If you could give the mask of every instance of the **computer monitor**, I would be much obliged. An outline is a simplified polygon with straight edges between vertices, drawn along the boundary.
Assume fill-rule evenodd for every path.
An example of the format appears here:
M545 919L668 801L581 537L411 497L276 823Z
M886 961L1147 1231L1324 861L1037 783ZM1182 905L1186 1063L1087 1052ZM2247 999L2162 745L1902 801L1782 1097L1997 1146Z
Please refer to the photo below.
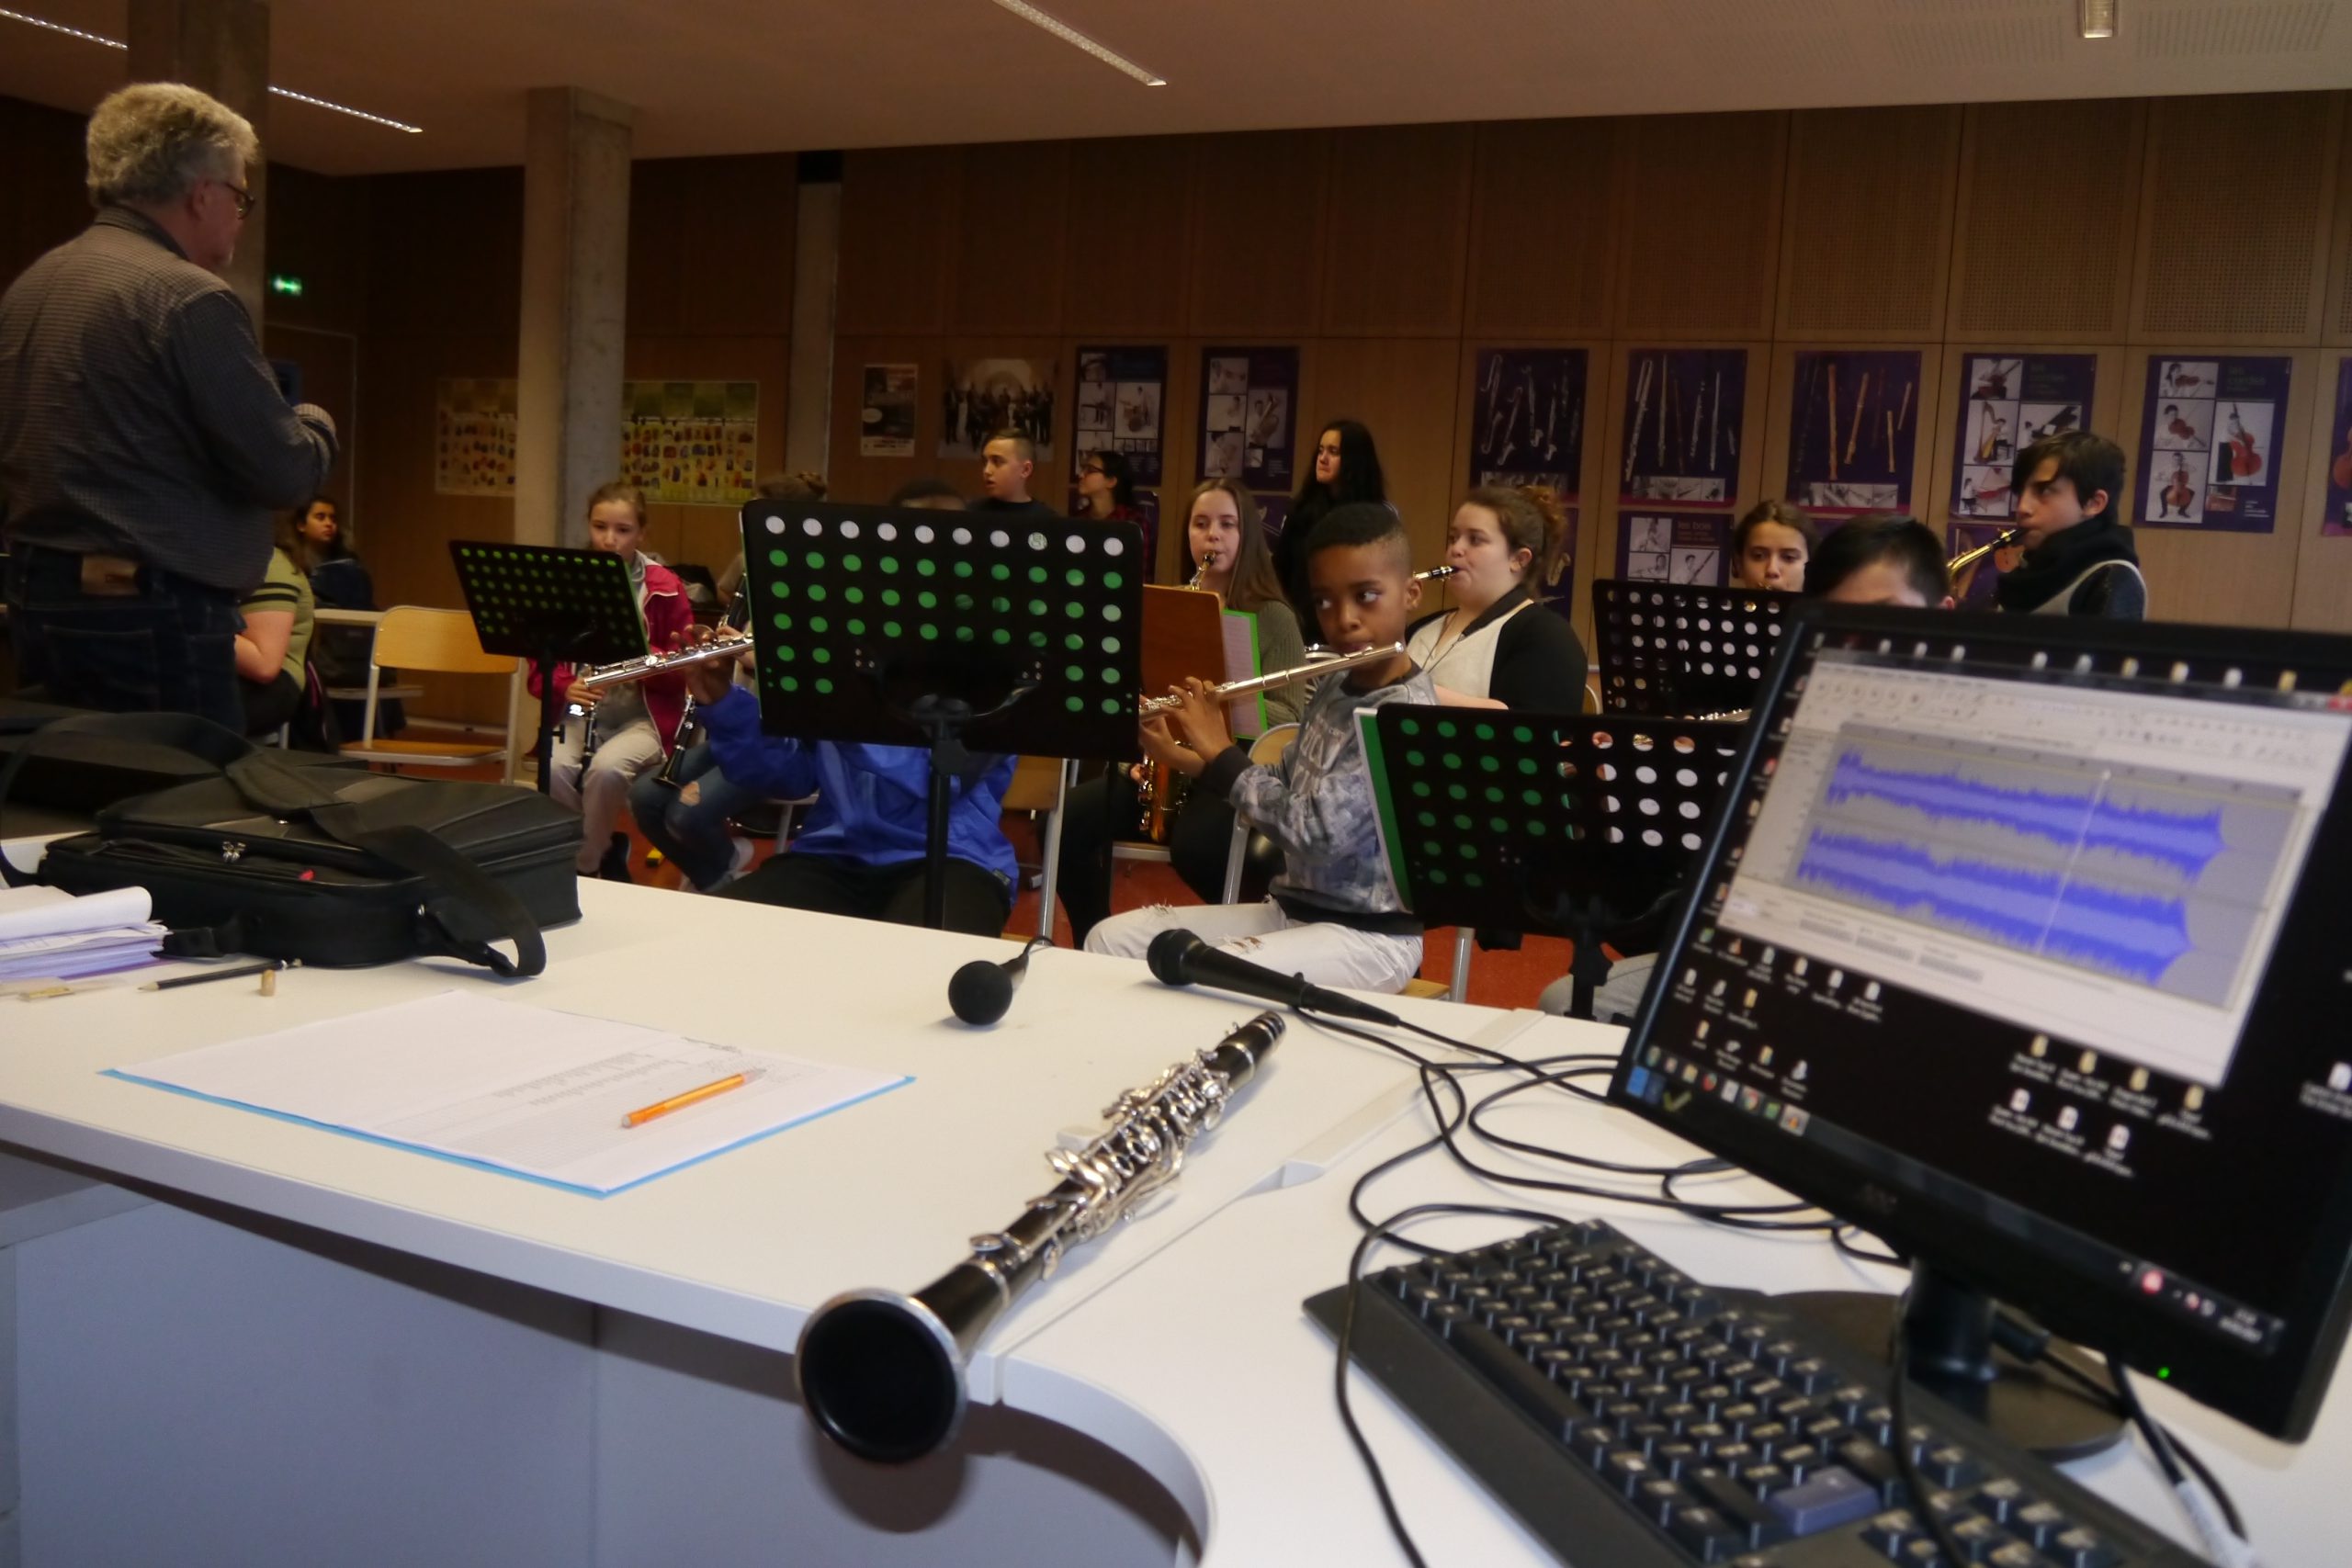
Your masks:
M1784 638L1701 863L1612 1079L1612 1099L1887 1241L1914 1258L1913 1324L1932 1310L1943 1336L1997 1300L2274 1437L2307 1437L2339 1354L2352 1304L2352 965L2344 917L2352 879L2352 638L2054 618L1810 606Z

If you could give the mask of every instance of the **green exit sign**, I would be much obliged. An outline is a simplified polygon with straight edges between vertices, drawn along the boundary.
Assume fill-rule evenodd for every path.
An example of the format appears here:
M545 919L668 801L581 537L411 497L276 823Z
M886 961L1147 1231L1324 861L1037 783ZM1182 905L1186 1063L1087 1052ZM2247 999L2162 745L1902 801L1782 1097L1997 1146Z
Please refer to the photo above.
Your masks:
M273 294L288 297L300 297L304 291L303 280L292 275L272 275L268 280L268 288Z

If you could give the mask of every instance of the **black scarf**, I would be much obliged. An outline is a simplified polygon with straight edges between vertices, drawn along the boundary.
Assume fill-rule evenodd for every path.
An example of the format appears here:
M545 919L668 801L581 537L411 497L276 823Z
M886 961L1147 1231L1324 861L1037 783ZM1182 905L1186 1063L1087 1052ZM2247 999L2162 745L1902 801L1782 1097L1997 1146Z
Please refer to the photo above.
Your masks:
M2001 575L1996 588L1996 603L2006 612L2030 612L2049 601L2096 564L2115 559L2139 564L2131 529L2101 516L2063 530L2026 552L2018 567Z

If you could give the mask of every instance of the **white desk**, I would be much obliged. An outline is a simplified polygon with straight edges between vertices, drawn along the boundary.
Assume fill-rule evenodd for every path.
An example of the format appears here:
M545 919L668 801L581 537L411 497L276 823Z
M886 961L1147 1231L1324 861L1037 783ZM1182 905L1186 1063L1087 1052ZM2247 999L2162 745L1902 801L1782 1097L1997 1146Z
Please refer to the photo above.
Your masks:
M99 1077L99 1068L482 980L436 965L295 974L266 1001L235 983L168 994L103 993L0 1009L0 1140L160 1192L166 1203L84 1202L72 1222L1 1251L0 1293L17 1314L24 1561L567 1564L1186 1561L1198 1542L1215 1565L1396 1560L1330 1404L1330 1348L1297 1303L1340 1277L1354 1236L1343 1208L1351 1173L1410 1139L1420 1117L1406 1067L1297 1024L1161 1209L1086 1250L1000 1323L971 1373L976 1411L957 1450L899 1472L858 1465L816 1438L790 1395L787 1351L809 1307L845 1285L922 1285L1051 1180L1042 1157L1054 1136L1253 1010L1237 999L1158 987L1136 964L1041 952L1004 1024L983 1033L944 1021L946 976L993 943L583 883L584 922L550 934L551 969L513 999L671 1026L710 1039L913 1072L914 1086L605 1201L589 1199ZM2307 1450L2278 1450L2166 1401L2247 1508L2273 1568L2339 1561L2319 1540L2352 1439L2339 1407ZM1409 1518L1445 1562L1542 1562L1542 1552L1368 1383L1358 1399ZM1816 1242L1773 1241L1623 1213L1611 1216L1697 1275L1765 1288L1850 1284L1861 1272ZM1433 1002L1399 1002L1425 1021L1530 1055L1614 1046L1617 1031ZM1563 1103L1510 1113L1589 1152L1655 1156L1679 1145L1630 1117ZM1375 1188L1374 1212L1485 1189L1430 1159ZM2106 1463L2092 1480L2165 1525L2172 1514L2135 1463ZM1501 1200L1578 1214L1604 1205Z

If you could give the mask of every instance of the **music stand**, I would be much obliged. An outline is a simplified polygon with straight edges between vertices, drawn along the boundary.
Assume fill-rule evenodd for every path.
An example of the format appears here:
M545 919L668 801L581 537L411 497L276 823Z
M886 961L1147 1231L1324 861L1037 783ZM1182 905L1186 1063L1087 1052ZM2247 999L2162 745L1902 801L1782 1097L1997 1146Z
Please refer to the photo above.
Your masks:
M553 675L559 664L599 664L642 657L649 651L645 626L624 558L606 551L453 539L450 550L464 597L484 652L522 658L533 663L538 681L537 787L542 794L551 792L553 751L561 722Z
M1743 711L1752 705L1786 622L1801 596L1774 591L1602 579L1592 583L1596 656L1604 713L1692 718Z
M1737 761L1743 728L1717 721L1476 710L1391 703L1359 714L1383 843L1400 896L1426 925L1508 930L1566 936L1574 942L1572 1017L1588 1019L1609 965L1603 940L1636 929L1678 897L1706 840L1710 816Z
M1124 761L1140 757L1136 713L1141 683L1141 589L1147 566L1137 525L763 499L742 510L747 581L763 729L798 739L926 747L931 757L924 920L942 927L951 780L975 780L990 754L1009 753Z

